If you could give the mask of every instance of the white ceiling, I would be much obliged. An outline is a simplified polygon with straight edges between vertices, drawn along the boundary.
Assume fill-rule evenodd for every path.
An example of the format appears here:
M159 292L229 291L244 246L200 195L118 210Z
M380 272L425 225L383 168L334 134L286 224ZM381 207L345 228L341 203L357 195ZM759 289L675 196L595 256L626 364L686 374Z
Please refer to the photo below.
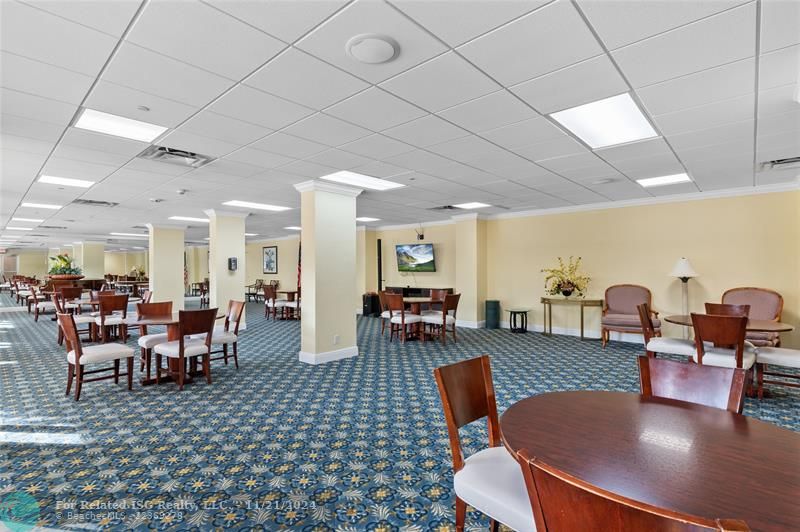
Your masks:
M492 204L489 214L635 199L795 181L797 171L759 172L757 162L800 155L800 104L796 101L800 55L800 1L794 0L555 0L258 0L118 0L101 3L81 0L2 0L2 92L2 172L0 176L0 228L13 217L44 218L43 227L28 233L5 231L35 245L56 245L86 238L105 239L109 232L138 232L146 222L163 223L172 215L196 216L233 198L293 207L285 213L256 212L247 219L247 230L262 238L285 234L284 226L299 224L299 198L292 184L344 169L395 180L408 186L388 192L365 192L358 200L358 214L382 219L373 226L443 220L452 214L430 208L473 200ZM555 124L546 114L630 91L658 131L660 138L593 151ZM194 171L135 158L147 145L68 127L81 105L171 128L156 143L218 157L213 164ZM347 39L361 33L387 33L402 49L397 59L382 65L358 64L344 53ZM645 190L633 180L686 171L695 182ZM87 190L35 183L41 173L99 182ZM78 198L119 202L114 208L86 207L69 203ZM67 205L57 212L18 207L21 201ZM189 227L188 239L201 242L207 227Z

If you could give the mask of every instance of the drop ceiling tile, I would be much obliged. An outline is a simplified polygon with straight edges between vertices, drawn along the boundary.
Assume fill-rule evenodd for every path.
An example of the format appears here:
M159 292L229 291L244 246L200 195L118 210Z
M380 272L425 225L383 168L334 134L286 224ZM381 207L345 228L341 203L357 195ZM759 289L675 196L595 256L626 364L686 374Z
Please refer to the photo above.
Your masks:
M754 85L755 71L755 58L749 58L642 88L636 91L648 111L653 115L658 115L707 104L752 93Z
M118 167L127 163L133 157L125 155L67 145L62 142L58 146L53 152L52 156L60 158ZM145 144L141 149L144 149Z
M774 114L759 118L758 125L758 131L759 135L769 135L781 133L793 133L799 131L800 119L800 108L793 111L781 114Z
M12 189L26 190L29 183L38 176L39 170L47 159L47 154L11 150L4 147L2 150L2 159L0 159L0 168L2 168L3 178L0 183L3 187L16 186Z
M576 189L554 193L553 194L562 199L576 205L596 203L603 203L609 200L608 198L587 188L576 188Z
M452 140L441 144L434 145L429 148L431 151L454 160L463 162L498 153L499 152L510 153L475 135Z
M76 23L107 33L116 37L120 37L127 27L141 4L141 0L115 0L111 2L99 2L92 0L25 0L26 3Z
M381 84L381 87L431 112L435 112L493 92L501 88L500 86L456 54L449 52L399 75Z
M664 135L668 137L677 134L746 120L754 116L754 98L752 93L744 96L728 99L705 105L682 110L671 113L655 116L654 121Z
M541 113L547 114L627 92L629 88L611 61L606 55L596 57L511 87L509 89ZM585 80L592 80L588 84Z
M638 179L684 173L685 169L675 155L670 152L654 155L620 160L613 163L614 167L627 176L632 179Z
M166 146L205 155L216 157L221 157L239 148L238 144L229 143L221 140L191 133L187 131L176 130L169 133L160 140L160 144Z
M729 143L683 150L679 152L680 157L689 170L693 174L701 169L712 169L726 166L749 167L752 171L753 155L753 140L742 139Z
M188 176L220 173L231 176L235 176L244 178L251 177L264 171L262 167L256 166L232 160L227 157L213 161L213 162L189 174Z
M385 159L384 161L401 167L423 172L428 171L432 172L438 169L451 165L453 161L431 152L420 150L408 152Z
M672 153L669 147L663 138L654 138L595 150L595 154L613 165L621 161L631 159L655 156L660 156Z
M150 51L125 41L120 47L104 73L102 79L164 98L180 101L192 106L199 107L206 105L232 85L231 81L174 59Z
M367 157L380 160L416 149L412 146L379 134L374 134L340 146L340 149Z
M248 144L269 134L272 130L209 111L201 111L181 126L178 130L196 134L234 144L243 145Z
M761 52L764 53L800 43L800 3L789 0L761 0Z
M84 179L94 181L98 181L117 171L118 166L114 165L107 165L54 157L50 157L42 170L42 174L71 178ZM50 187L58 187L58 185L47 185Z
M800 77L800 45L795 45L776 51L761 55L759 65L759 89L762 90L784 85L794 82Z
M752 187L756 181L751 166L749 168L745 167L735 168L714 168L692 173L696 184L702 191L747 187Z
M435 115L429 115L381 132L385 135L412 145L423 148L457 138L469 135L468 132L443 120Z
M569 177L568 172L581 169L590 169L598 175L609 175L615 173L615 170L593 153L583 153L581 154L571 155L538 161L537 164L553 172Z
M502 90L439 112L438 115L472 132L481 132L536 117L539 115L506 90Z
M84 106L96 110L167 127L175 127L197 112L198 108L178 102L105 81L99 81L87 99ZM140 105L146 107L147 111L139 109Z
M55 141L46 141L0 133L0 146L4 150L8 150L42 155L47 156L52 150L55 145Z
M458 48L460 53L499 82L508 86L548 73L602 53L602 49L571 3L564 0L559 0ZM531 50L547 51L545 53L525 53Z
M371 132L363 128L321 113L317 113L284 129L286 133L330 146L337 146L369 135Z
M613 201L629 200L634 199L650 197L646 189L635 183L625 179L621 179L607 184L589 184L585 185L591 190Z
M251 147L245 147L227 155L224 159L239 162L264 168L275 168L294 161L296 159L286 156L255 149Z
M459 2L444 0L390 0L393 4L403 11L413 19L453 47L461 44L546 4L550 0L540 0L521 2L517 0L494 0L490 2L465 1Z
M323 109L369 87L369 84L302 51L294 48L289 48L268 63L245 81L246 84L297 103L316 109Z
M779 114L787 114L800 109L800 101L798 101L798 83L792 83L787 85L776 87L766 90L759 90L759 98L758 115L759 119L772 115ZM800 122L797 127L800 129Z
M426 112L377 87L373 87L347 99L325 110L325 113L357 125L376 131L382 131L424 116Z
M207 3L240 19L286 42L293 42L313 28L347 3L347 0L306 0L302 2L274 0L270 1L238 0L206 0Z
M783 183L796 182L800 179L800 172L796 169L789 169L787 170L769 170L761 171L756 174L756 185L760 186Z
M326 150L328 146L290 135L281 132L277 132L252 144L251 147L261 150L283 155L284 156L298 159L302 159Z
M592 25L608 48L613 49L681 26L741 4L746 0L707 0L676 2L672 0L650 0L638 2L627 0L606 0L602 1L586 0L578 0L579 5Z
M756 11L755 2L745 5L616 50L612 55L633 86L640 87L696 72L719 65L753 56L755 52L755 23Z
M536 117L491 130L481 132L480 136L507 149L512 149L527 146L531 144L564 136L563 132L544 117Z
M6 134L46 141L57 141L64 130L65 126L33 120L13 115L2 114L0 117L0 129Z
M700 130L690 131L690 132L669 136L670 143L679 154L683 150L718 144L722 144L744 139L752 139L754 134L754 121L751 117L751 119Z
M30 59L4 51L0 55L0 64L2 64L2 74L0 78L0 83L3 87L47 98L74 104L78 104L82 101L93 81L92 77Z
M77 105L32 95L23 92L2 88L0 92L0 109L3 114L15 115L42 122L65 126L69 124L77 110Z
M757 156L756 160L759 162L795 157L800 153L800 130L795 134L791 134L779 133L775 135L760 135L757 140ZM800 177L800 169L794 169L795 173Z
M370 159L353 153L337 149L330 149L305 159L308 161L320 164L342 170L350 169L356 166L360 166L370 162Z
M2 50L92 76L96 76L107 60L117 42L115 38L86 26L72 22L22 3L6 1L2 3L3 15L0 19L0 46Z
M310 109L290 102L244 85L238 85L211 105L208 109L217 113L272 129L279 129L313 113Z
M152 173L173 176L179 176L186 173L192 169L189 168L172 164L163 163L137 158L128 163L122 170L131 170L146 173Z
M339 169L332 167L323 165L307 161L295 161L279 168L280 171L310 178L316 178L336 172Z
M569 155L579 154L588 152L588 150L579 143L567 135L561 135L561 136L529 145L513 149L512 151L530 160L536 161Z
M488 181L478 184L472 185L477 189L498 194L505 196L512 197L520 195L526 195L534 193L533 189L509 180L499 180L497 181Z
M314 31L299 41L295 46L305 51L373 83L378 83L428 59L445 51L446 47L433 37L387 4L370 0L358 0L340 11ZM356 35L373 33L391 36L399 44L400 52L393 60L380 64L367 64L359 62L347 54L345 46L349 39Z
M238 80L250 73L274 56L285 47L284 43L232 17L196 0L184 0L180 2L169 0L153 0L147 4L142 14L126 39L130 42L233 80Z
M389 178L398 175L411 172L411 170L380 161L373 161L364 165L355 167L352 170L359 173L370 176L382 178Z

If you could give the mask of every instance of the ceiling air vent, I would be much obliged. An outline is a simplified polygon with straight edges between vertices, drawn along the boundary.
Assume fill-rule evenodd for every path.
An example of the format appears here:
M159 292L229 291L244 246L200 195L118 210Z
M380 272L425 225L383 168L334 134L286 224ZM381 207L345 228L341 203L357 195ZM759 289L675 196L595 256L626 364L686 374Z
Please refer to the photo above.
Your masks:
M792 157L790 158L786 158L773 160L760 163L761 170L773 170L796 169L794 168L800 169L800 157Z
M455 210L459 210L458 208L452 205L442 205L444 206L439 206L431 208L428 210L437 211Z
M213 161L213 157L182 150L161 146L151 145L137 156L140 158L152 161L192 168L199 168Z
M56 230L64 230L68 228L64 226L54 226L44 225L40 225L36 227L39 229Z
M120 204L116 202L103 201L95 200L77 199L72 201L72 204L99 207L114 207Z

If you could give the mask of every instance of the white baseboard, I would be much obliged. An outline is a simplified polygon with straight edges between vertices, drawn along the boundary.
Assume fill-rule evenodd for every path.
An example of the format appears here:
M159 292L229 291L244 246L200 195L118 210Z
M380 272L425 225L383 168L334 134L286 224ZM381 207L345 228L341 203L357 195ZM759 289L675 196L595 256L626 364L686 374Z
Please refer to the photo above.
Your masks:
M459 327L477 329L485 327L485 320L478 321L456 320L456 326Z
M621 333L612 331L610 334L610 340L632 343L643 344L643 338L641 334L627 333ZM552 332L555 335L580 336L580 329L563 328L559 327L553 327ZM600 330L584 330L585 338L600 339ZM544 332L544 327L541 325L528 323L527 330L533 332ZM508 329L511 324L507 321L500 321L500 327Z
M321 364L358 356L359 352L358 346L352 346L347 348L321 353L312 353L301 351L299 353L299 361L314 365Z

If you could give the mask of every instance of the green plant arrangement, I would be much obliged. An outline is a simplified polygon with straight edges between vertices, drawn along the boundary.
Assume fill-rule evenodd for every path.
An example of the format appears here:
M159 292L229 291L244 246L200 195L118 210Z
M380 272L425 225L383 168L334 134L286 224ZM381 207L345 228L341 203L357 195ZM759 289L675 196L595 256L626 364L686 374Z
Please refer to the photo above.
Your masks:
M146 274L144 268L141 266L134 266L129 273L129 275L135 277L136 281L145 279Z
M79 275L83 273L80 267L75 266L72 258L66 254L62 254L50 258L52 265L48 272L51 275Z
M565 264L562 258L558 257L558 268L541 269L541 271L546 274L545 281L545 290L548 295L556 295L561 294L568 298L575 291L580 298L584 296L590 282L590 278L584 275L579 272L581 261L581 257L575 259L570 255L568 263Z

